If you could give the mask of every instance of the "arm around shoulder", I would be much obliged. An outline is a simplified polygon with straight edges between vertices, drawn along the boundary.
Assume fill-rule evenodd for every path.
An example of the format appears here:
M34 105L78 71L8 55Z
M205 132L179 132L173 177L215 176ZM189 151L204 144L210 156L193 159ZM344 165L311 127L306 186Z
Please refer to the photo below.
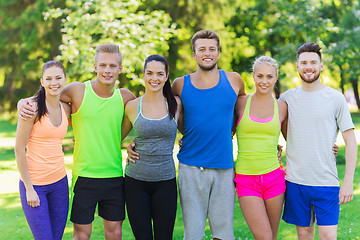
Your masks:
M85 91L85 84L81 82L73 82L67 85L66 85L60 97L60 101L73 104L74 102L74 98L78 96L82 99Z
M134 98L136 98L134 94L129 90L125 88L121 88L120 91L123 99L124 105L125 107L126 105L129 101L136 99Z
M245 87L244 82L240 75L236 72L226 72L226 74L234 90L238 96L245 95L246 95L245 91Z
M180 97L181 95L184 83L184 77L179 77L175 79L172 85L172 89L173 93L175 96L179 96Z

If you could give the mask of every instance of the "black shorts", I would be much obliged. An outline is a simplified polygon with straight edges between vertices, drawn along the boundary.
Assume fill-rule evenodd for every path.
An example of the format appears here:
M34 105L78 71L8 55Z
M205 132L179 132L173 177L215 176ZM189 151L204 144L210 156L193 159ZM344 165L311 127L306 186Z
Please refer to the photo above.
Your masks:
M73 190L74 194L70 221L77 224L90 224L94 219L94 215L97 204L98 206L98 215L104 219L110 221L123 221L125 217L124 183L124 177L108 178L94 178L78 177Z

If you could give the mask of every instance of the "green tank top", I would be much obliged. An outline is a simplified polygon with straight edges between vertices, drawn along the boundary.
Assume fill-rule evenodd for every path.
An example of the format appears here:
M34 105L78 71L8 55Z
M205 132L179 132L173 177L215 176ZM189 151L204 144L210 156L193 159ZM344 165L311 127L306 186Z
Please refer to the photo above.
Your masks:
M263 122L256 122L251 119L249 114L250 110L250 105L252 96L249 96L247 100L243 115L236 129L238 149L238 154L235 166L236 173L246 175L258 175L270 172L280 167L277 155L277 148L280 131L280 124L277 101L274 98L274 113L271 121L262 123Z
M121 148L121 126L124 113L124 106L122 97L119 89L116 89L111 97L107 98L102 98L97 95L92 88L90 80L85 83L85 91L83 100L77 112L71 115L75 141L73 168L73 175L78 176L94 178L107 178L123 176Z

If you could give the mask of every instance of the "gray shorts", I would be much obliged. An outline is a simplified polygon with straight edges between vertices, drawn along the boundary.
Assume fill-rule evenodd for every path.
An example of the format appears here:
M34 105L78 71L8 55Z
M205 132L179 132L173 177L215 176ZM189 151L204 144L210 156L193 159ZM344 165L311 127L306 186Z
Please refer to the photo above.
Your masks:
M201 240L205 233L206 218L209 217L209 223L211 232L213 238L218 238L224 240L234 240L233 225L233 221L235 197L235 190L233 181L234 177L234 169L213 169L191 166L179 163L179 172L178 176L180 200L182 210L184 229L184 240Z

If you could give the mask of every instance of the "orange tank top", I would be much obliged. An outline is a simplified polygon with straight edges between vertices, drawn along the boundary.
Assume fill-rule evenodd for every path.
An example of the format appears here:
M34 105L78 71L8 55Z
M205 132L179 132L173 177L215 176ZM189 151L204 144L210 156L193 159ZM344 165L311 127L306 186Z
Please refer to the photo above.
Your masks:
M68 127L68 121L64 109L61 107L62 120L60 126L54 126L47 114L42 116L41 121L37 121L33 126L27 147L27 161L29 174L33 185L47 185L58 181L65 177L66 175L64 159L64 154L62 150L62 142Z

